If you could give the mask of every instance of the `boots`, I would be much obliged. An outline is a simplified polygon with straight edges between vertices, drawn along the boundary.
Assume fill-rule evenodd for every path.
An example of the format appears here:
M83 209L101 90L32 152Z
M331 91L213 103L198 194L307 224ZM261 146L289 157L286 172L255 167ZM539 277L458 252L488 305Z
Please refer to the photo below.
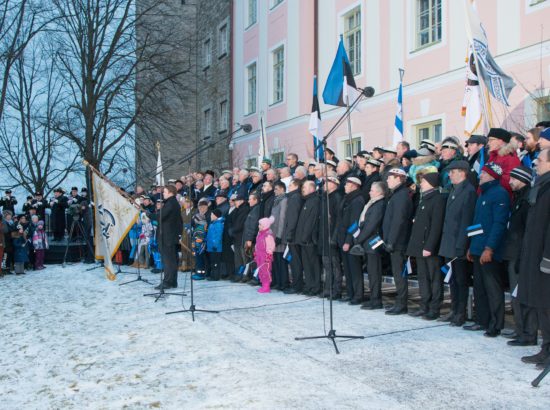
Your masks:
M258 290L257 292L260 293L270 293L270 282L268 281L264 281L262 284L262 285Z

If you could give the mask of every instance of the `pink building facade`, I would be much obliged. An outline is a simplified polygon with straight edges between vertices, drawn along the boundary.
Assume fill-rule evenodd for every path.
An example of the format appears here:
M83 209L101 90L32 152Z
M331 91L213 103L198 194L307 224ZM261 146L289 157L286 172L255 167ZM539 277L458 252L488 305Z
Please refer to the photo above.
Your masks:
M253 165L258 157L260 117L266 126L268 150L275 164L283 161L288 153L293 152L304 158L313 158L313 142L308 130L312 99L313 77L317 74L321 96L335 54L339 39L342 34L358 87L372 86L377 92L374 97L361 103L359 112L351 114L353 151L391 145L396 111L400 68L405 70L403 85L404 138L415 148L422 138L438 141L449 134L464 138L464 122L461 111L464 89L468 46L465 27L465 14L462 0L234 0L233 5L233 79L232 118L234 123L251 123L253 131L247 135L236 134L230 146L234 165ZM498 64L517 84L510 95L510 107L505 107L494 101L492 107L492 125L523 133L541 120L550 120L550 0L477 0L477 9L488 36L490 49ZM345 123L329 138L329 145L342 158L350 154L348 131ZM325 105L320 97L324 131L328 131L343 113L343 108Z

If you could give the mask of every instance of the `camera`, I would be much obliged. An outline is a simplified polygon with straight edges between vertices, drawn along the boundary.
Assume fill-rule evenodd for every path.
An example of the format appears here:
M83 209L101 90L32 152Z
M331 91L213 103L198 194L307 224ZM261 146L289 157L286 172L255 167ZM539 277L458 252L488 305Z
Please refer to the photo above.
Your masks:
M81 208L79 204L71 204L68 208L68 213L72 216L74 220L78 220L80 217L81 212Z

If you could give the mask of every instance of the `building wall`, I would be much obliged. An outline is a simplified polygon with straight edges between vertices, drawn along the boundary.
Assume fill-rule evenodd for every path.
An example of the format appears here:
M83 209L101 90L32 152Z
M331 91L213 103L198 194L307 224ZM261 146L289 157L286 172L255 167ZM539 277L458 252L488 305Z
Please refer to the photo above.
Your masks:
M399 68L405 69L403 99L405 139L416 145L417 125L435 120L441 120L441 136L452 135L463 137L463 119L460 115L465 83L465 60L467 49L463 3L459 0L442 0L442 34L440 42L421 49L415 47L415 20L417 0L318 0L318 74L320 95L325 84L343 28L343 15L356 7L361 7L361 73L355 77L358 87L373 86L376 91L375 97L361 103L360 112L354 112L351 117L353 137L360 137L364 148L391 144L399 80ZM301 158L313 156L312 138L307 131L311 105L314 68L314 0L286 0L270 11L271 0L258 2L258 24L245 29L243 23L248 0L235 0L234 5L234 47L233 82L235 91L233 102L235 122L249 122L255 131L247 135L237 135L234 139L233 157L236 165L258 155L258 119L261 112L267 125L269 151L297 152ZM521 132L532 127L538 121L536 98L549 96L550 66L550 0L531 6L531 0L478 0L478 12L488 35L490 49L497 62L518 83L510 95L510 108L494 102L492 124ZM277 43L286 44L285 75L285 101L275 106L269 106L269 50ZM248 62L258 60L258 111L252 115L244 115L245 68ZM344 111L340 108L325 105L320 97L324 131L328 131ZM329 139L329 146L335 148L340 157L344 156L344 142L349 138L345 123Z
M176 78L160 87L148 100L136 127L136 163L138 183L147 184L154 182L157 158L156 143L160 143L165 179L178 178L198 168L220 170L230 165L230 157L226 141L231 121L231 21L232 0L165 0L161 13L147 17L146 26L138 32L138 41L145 41L146 36L157 35L166 37L166 51L157 67L137 76L137 92L147 88L151 81L181 72ZM227 32L227 53L221 53L218 32L225 23ZM210 57L211 63L205 67L203 43L208 37L211 44ZM222 126L219 115L221 101L227 101L227 125ZM204 112L206 108L211 108L210 135L206 135ZM140 0L137 7L144 7L150 0Z

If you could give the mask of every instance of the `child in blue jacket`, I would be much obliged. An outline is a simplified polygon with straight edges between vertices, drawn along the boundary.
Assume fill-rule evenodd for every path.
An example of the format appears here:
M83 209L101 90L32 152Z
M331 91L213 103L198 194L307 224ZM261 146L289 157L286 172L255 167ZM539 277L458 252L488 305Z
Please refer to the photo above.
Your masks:
M224 273L224 266L222 259L222 248L224 224L224 219L222 215L222 210L216 209L211 212L211 223L208 228L207 237L207 249L210 266L210 273L209 280L219 280Z

